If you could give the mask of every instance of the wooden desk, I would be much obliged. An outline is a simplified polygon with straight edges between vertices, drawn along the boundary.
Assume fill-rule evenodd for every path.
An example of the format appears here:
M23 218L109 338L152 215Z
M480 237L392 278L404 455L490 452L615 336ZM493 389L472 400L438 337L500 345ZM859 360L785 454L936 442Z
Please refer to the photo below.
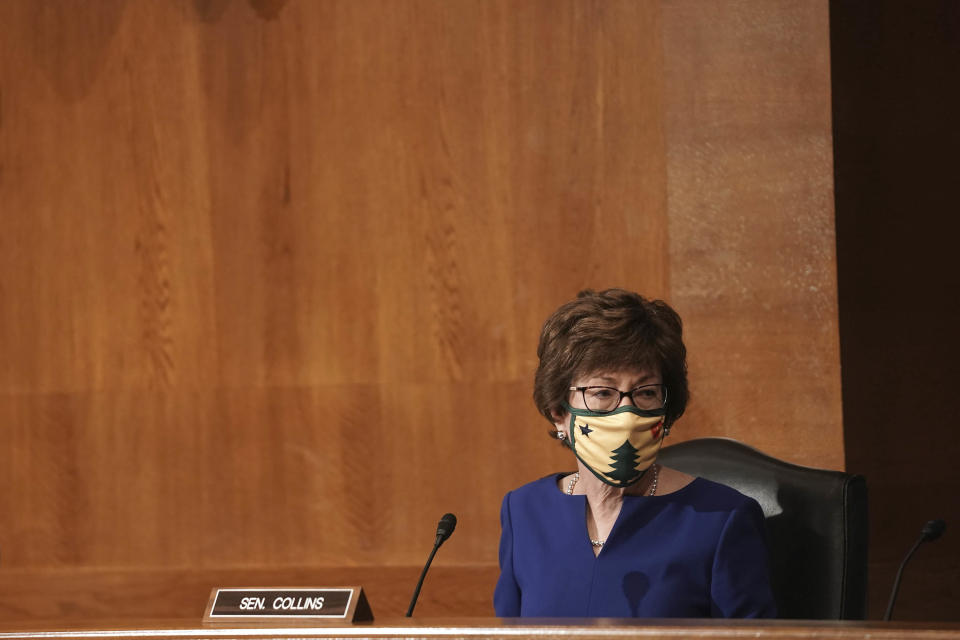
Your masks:
M0 623L0 640L188 640L256 639L287 640L333 638L503 638L515 639L556 637L581 639L634 638L695 638L699 640L849 640L858 639L881 640L960 640L960 624L805 621L754 621L587 619L503 619L489 618L409 619L380 619L371 624L316 627L303 626L243 625L202 626L198 623L152 621L141 623L122 622L118 624L87 621L75 623Z

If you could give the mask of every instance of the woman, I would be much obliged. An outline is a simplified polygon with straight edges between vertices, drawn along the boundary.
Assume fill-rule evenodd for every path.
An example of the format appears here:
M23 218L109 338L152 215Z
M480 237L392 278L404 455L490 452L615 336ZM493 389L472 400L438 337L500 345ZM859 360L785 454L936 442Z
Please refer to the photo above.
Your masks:
M663 439L683 412L687 401L686 358L680 317L663 301L649 301L637 294L615 289L598 292L586 291L557 310L545 323L540 338L534 397L540 411L555 427L555 437L574 452L578 471L551 475L507 493L501 509L500 576L493 599L497 616L658 617L774 617L775 607L770 588L762 511L755 501L727 487L655 463Z

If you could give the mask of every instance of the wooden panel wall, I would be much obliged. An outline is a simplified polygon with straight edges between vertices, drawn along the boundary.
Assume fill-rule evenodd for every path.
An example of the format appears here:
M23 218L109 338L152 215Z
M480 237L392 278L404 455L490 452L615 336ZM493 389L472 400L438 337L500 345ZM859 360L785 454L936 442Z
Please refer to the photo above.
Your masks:
M108 594L144 579L161 592L153 613L167 615L163 588L208 570L288 571L303 581L302 567L333 567L324 576L366 576L382 591L370 593L375 612L397 616L442 512L455 511L461 523L436 563L457 597L422 613L487 614L495 571L499 500L507 489L572 463L544 435L547 426L529 400L537 335L544 316L583 287L623 286L673 301L688 321L695 400L677 438L727 433L799 463L842 465L832 225L822 95L814 92L827 80L825 4L741 2L733 12L699 11L701 3L610 1L103 0L95 7L65 0L0 2L0 430L0 577L7 595L40 576L95 582ZM750 93L776 74L800 74L805 83ZM6 599L7 615L51 615L24 600ZM58 611L81 615L96 608L66 602ZM819 382L798 394L798 382L813 371ZM730 169L705 180L703 163ZM127 601L119 612L152 613ZM822 287L808 306L805 287ZM765 197L774 175L777 197Z
M827 3L675 0L664 2L663 16L668 176L671 296L687 321L691 384L694 395L687 421L698 433L731 434L775 456L813 466L842 469L844 460L841 411L830 98L829 20Z
M956 265L956 239L960 234L956 185L960 89L956 70L960 64L960 4L945 0L906 5L893 0L859 1L830 4L839 266L839 317L842 339L844 417L847 466L871 477L870 546L870 618L883 617L899 565L929 519L942 518L949 524L941 540L920 547L904 571L893 620L960 620L957 596L960 591L960 468L960 440L957 436L956 388L960 382L960 272Z

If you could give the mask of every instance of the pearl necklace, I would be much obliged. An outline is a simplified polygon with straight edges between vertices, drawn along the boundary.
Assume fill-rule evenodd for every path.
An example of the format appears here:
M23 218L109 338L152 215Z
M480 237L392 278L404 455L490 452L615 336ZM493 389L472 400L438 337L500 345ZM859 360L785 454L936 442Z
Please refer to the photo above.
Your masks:
M659 467L656 463L652 465L653 475L653 479L649 490L646 495L649 497L655 495L657 488L659 473ZM579 471L574 473L569 482L566 491L566 495L572 495L575 487L579 479ZM601 547L605 544L605 540L594 539L590 539L591 545L594 547Z

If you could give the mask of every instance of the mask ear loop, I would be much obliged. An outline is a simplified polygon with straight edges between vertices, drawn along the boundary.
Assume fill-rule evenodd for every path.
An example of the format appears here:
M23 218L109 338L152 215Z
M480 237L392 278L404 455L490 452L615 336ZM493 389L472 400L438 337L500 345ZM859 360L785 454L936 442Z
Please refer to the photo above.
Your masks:
M573 438L572 436L568 438L567 433L560 429L557 429L556 434L556 438L564 445L576 453L576 450L573 443ZM575 416L571 415L570 432L573 433L575 420Z
M567 435L563 430L558 430L555 432L555 436L560 443L573 451L575 451L574 447L571 441L567 439Z

